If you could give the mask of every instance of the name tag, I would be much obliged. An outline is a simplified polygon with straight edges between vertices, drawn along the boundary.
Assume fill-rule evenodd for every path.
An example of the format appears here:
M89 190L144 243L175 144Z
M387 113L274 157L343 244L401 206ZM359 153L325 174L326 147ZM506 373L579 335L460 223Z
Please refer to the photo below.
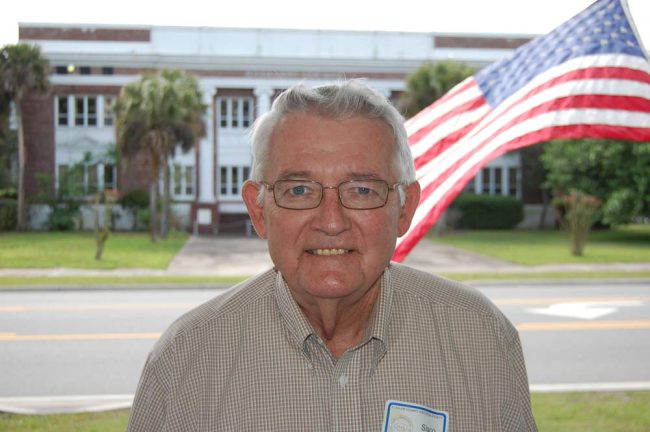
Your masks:
M382 432L447 432L448 424L448 416L447 412L434 410L423 406L405 402L395 401L388 401L386 404L384 422L382 428Z

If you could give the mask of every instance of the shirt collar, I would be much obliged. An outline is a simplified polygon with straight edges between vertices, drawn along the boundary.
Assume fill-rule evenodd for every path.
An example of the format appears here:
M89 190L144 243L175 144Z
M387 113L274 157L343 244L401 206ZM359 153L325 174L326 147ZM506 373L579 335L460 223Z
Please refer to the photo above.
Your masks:
M373 362L375 366L381 359L386 352L388 344L388 329L391 316L393 297L393 290L391 274L389 265L382 274L381 279L380 292L362 344L373 342L374 349ZM304 344L309 337L316 334L309 322L294 299L285 281L280 272L276 270L276 287L275 294L280 313L285 323L290 340L298 348L304 351Z

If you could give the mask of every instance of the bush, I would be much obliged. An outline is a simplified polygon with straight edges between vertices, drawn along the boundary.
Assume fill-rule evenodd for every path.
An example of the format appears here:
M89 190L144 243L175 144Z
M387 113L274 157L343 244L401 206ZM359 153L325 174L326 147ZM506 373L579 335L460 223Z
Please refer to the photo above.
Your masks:
M0 231L4 231L11 230L15 229L17 224L17 202L13 200L4 200L0 199Z
M137 189L126 193L120 198L119 202L122 206L127 208L144 209L148 208L149 204L149 194L143 190Z
M462 194L452 203L452 209L457 210L460 214L457 224L457 228L474 229L510 229L514 227L523 220L524 214L523 205L517 198L502 196L490 195Z
M48 217L48 228L52 231L72 231L76 229L77 212L76 210L72 210L64 206L54 206L52 209Z

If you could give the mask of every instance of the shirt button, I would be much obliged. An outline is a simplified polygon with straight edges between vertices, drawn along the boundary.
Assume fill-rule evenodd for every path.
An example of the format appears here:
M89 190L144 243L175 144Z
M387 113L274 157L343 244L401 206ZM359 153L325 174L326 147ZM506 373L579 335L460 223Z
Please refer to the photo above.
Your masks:
M341 387L345 387L348 382L348 380L347 376L343 374L339 378L339 383Z

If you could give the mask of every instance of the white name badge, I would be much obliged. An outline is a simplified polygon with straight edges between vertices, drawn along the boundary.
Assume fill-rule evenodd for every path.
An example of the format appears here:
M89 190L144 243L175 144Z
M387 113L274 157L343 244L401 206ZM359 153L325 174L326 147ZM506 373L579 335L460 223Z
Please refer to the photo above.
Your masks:
M395 401L388 401L386 404L384 422L382 428L382 432L448 432L448 415L446 412L434 410L423 406L405 402Z

